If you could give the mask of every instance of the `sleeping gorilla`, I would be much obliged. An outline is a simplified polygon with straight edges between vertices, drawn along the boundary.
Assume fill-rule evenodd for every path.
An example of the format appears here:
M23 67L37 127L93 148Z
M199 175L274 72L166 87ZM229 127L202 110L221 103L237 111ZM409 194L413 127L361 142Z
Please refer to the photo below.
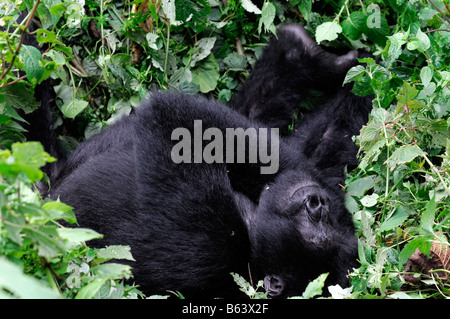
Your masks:
M254 281L264 279L265 287L273 298L300 295L309 281L326 271L330 273L326 284L347 285L346 273L356 266L357 244L351 217L344 207L344 196L338 185L343 179L344 167L355 165L357 150L351 139L366 121L371 104L369 99L352 96L349 87L340 87L348 68L356 64L356 50L340 57L325 51L309 38L302 26L289 24L279 29L277 38L272 39L248 80L228 108L216 102L201 97L176 93L153 93L135 112L79 145L70 157L59 162L55 174L51 174L51 189L47 196L57 198L74 207L79 224L104 234L104 238L92 245L128 244L136 261L131 263L135 281L146 294L164 293L168 290L177 290L187 297L242 297L229 272L250 274ZM279 128L283 133L279 146L279 168L276 174L261 174L260 169L266 164L248 161L249 153L244 163L174 163L171 158L171 150L178 141L172 139L172 132L177 128L186 128L193 133L195 120L202 120L203 130L216 127L223 132L228 128ZM331 97L329 102L302 117L292 135L286 131L295 110L310 89L325 89Z

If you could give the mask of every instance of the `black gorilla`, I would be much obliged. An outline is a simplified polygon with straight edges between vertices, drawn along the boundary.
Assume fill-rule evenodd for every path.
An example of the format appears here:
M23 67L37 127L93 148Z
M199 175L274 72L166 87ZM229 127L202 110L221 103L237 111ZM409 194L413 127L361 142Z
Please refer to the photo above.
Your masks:
M115 244L129 245L136 262L132 263L135 281L146 294L164 293L168 290L177 290L188 297L236 297L241 295L229 272L235 272L247 277L251 274L253 281L264 279L265 287L274 298L301 294L308 282L324 272L330 272L327 284L347 285L346 274L352 267L356 267L357 243L350 214L345 210L343 194L337 184L342 182L345 166L355 166L357 150L351 139L366 121L371 104L370 99L353 96L349 87L341 87L342 80L350 67L356 64L356 50L340 56L325 51L316 44L300 25L287 25L279 29L277 38L272 39L248 80L228 107L202 97L175 93L153 93L135 112L82 143L69 158L60 160L51 176L50 198L57 198L74 207L79 224L104 234L104 239L95 243L101 246ZM170 154L177 141L171 138L176 128L186 128L192 132L195 120L202 120L203 129L216 128L224 132L228 128L279 128L284 135L279 143L279 168L276 174L261 174L262 161L251 162L247 153L245 163L174 163ZM302 117L293 133L286 130L297 107L310 89L322 89L331 97L328 102Z

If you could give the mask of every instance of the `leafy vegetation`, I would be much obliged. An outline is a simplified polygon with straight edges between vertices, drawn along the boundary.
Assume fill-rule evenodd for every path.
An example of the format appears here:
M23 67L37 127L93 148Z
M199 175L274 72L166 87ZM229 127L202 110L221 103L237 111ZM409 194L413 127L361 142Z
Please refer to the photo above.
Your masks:
M85 242L102 236L91 230L66 228L61 225L76 222L71 208L59 201L42 201L32 186L42 178L41 166L52 159L39 144L25 141L20 117L15 109L31 112L40 106L33 96L36 85L51 77L56 91L55 125L61 142L69 151L78 143L131 111L152 89L177 90L191 94L205 94L227 103L245 79L277 25L292 21L299 22L323 45L335 48L350 47L370 51L376 59L364 59L365 65L349 70L345 82L355 82L354 93L361 95L374 94L374 108L369 122L354 140L360 147L361 165L349 174L345 186L348 206L357 227L361 267L350 274L351 287L327 287L333 298L442 298L450 296L449 269L450 185L449 87L450 79L450 6L448 0L329 0L323 1L301 0L278 1L234 0L150 0L123 1L111 0L6 0L0 3L0 41L0 143L3 149L0 154L0 297L135 298L142 295L137 288L120 281L131 276L130 267L106 262L111 259L133 259L127 247L120 246L91 249ZM438 267L424 274L407 263L417 249L424 254L423 262L429 262L428 255L438 261ZM42 47L42 52L21 42L33 16L41 25L34 34ZM325 279L324 275L313 282L304 293L304 299L320 295ZM241 288L252 298L266 297L234 275ZM29 13L23 23L17 24L18 13L26 8Z

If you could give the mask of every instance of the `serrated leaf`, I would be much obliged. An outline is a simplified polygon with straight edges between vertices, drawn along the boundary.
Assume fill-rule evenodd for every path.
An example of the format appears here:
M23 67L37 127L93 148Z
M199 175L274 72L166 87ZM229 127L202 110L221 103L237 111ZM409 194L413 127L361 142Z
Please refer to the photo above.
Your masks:
M134 261L134 259L130 251L132 249L128 246L116 245L112 245L114 246L109 246L105 248L98 250L97 255L100 259L107 261L113 259L124 259Z
M36 101L33 94L24 82L19 82L12 85L7 86L2 89L2 93L8 106L23 110L26 114L30 113L39 108L40 103ZM17 115L16 119L23 120Z
M401 265L406 263L407 259L411 257L414 252L418 249L423 253L427 255L429 254L431 247L432 243L430 239L425 237L417 237L406 244L402 250L399 255L399 262Z
M389 167L392 172L397 165L406 163L410 162L416 158L417 156L421 156L426 154L420 148L415 145L403 145L395 150L393 154L385 161L385 164Z
M161 5L164 13L167 19L169 20L170 24L175 24L176 18L176 13L175 0L161 0Z
M43 77L44 73L44 68L41 61L42 57L41 52L36 48L32 46L26 45L22 45L19 55L20 60L23 64L23 69L25 70L27 78L33 85L40 83Z
M343 29L343 33L352 40L357 40L360 38L363 31L365 27L367 19L367 16L361 11L355 11L351 13L349 17L341 23L342 29Z
M362 65L359 65L352 67L347 73L343 83L343 85L352 81L356 80L359 76L363 75L366 71L366 70Z
M251 0L242 0L242 7L248 12L257 14L261 14L262 12L256 5L255 6Z
M102 238L104 236L100 234L91 229L81 228L58 228L57 231L58 235L62 238L70 242L78 243L79 242L85 242L94 239Z
M359 197L363 196L366 191L372 188L375 184L375 180L376 180L375 176L368 176L366 177L360 178L348 184L346 190L349 195L354 196L359 198Z
M316 296L320 296L322 294L322 290L324 286L328 273L324 273L308 284L302 296L304 299L308 299L312 298Z
M338 34L342 32L342 28L338 23L333 21L334 22L326 22L318 26L315 33L316 42L320 44L321 42L326 40L328 41L332 41L338 38Z
M423 52L429 49L430 47L430 41L427 35L428 34L423 33L419 28L416 35L407 45L407 49L411 51L416 50Z
M192 70L192 82L200 87L200 91L203 93L209 92L215 89L218 81L220 77L219 70L219 66L213 54L210 54L207 59L206 59L199 64L199 66Z
M263 25L264 27L265 32L269 31L273 33L274 34L276 34L276 28L274 24L274 20L276 15L276 7L270 2L265 2L262 9L261 17L259 21L258 32L261 33L261 29Z
M195 53L192 56L190 66L193 67L195 66L197 62L201 61L208 57L210 55L216 41L216 37L209 37L207 38L203 38L198 41L195 45L196 51L195 49Z

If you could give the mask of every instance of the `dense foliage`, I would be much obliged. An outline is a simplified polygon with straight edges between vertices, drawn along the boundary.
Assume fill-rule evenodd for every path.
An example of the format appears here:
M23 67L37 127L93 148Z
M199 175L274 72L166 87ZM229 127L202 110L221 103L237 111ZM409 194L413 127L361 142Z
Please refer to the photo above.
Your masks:
M6 0L0 3L0 40L0 145L0 297L133 298L141 295L138 288L125 284L120 280L131 276L131 267L105 262L111 259L133 259L127 247L119 246L91 249L88 241L102 236L91 230L66 228L60 222L76 222L71 208L58 201L43 201L33 188L33 184L44 177L39 168L52 159L39 143L25 142L20 117L15 109L31 112L40 106L32 95L36 85L51 77L56 93L55 125L60 140L67 150L129 112L153 89L169 89L208 95L227 103L245 79L277 25L292 21L303 24L318 42L333 49L349 47L370 51L376 59L367 58L364 65L350 69L345 82L355 82L354 93L361 95L374 94L374 107L369 122L354 140L360 147L361 165L349 175L346 183L347 203L357 226L361 267L350 274L351 287L327 287L334 298L441 298L450 296L450 252L448 239L450 224L450 67L450 6L448 0L344 0L338 1L290 0L286 1L214 0L125 0ZM21 39L33 17L40 25L35 34L42 50L23 44ZM308 298L320 295L326 273L312 283L302 297ZM265 298L235 273L235 281L253 298ZM20 11L26 10L30 13L20 25L16 21ZM417 262L434 266L421 275Z

